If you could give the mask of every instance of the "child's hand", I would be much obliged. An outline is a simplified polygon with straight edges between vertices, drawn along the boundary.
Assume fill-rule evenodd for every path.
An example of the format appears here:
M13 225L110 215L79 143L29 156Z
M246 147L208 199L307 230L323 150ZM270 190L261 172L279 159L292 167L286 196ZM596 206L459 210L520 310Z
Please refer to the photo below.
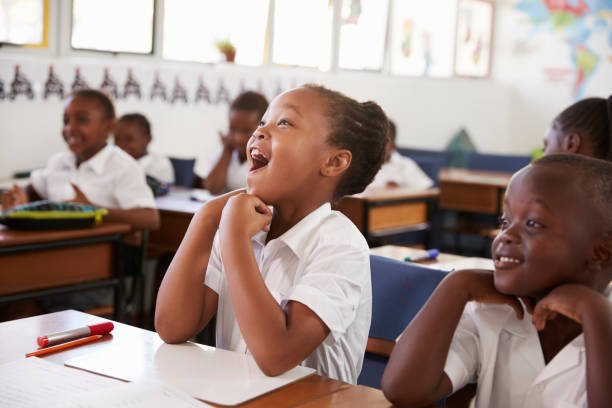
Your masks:
M222 240L225 236L229 240L236 238L245 237L249 239L261 230L268 231L272 218L272 212L262 200L255 196L244 193L233 196L229 199L223 210L219 229Z
M73 202L80 203L88 205L96 205L89 201L87 197L82 191L79 187L72 183L71 184L75 192L75 196L73 199L69 200L69 202Z
M469 301L474 301L482 303L495 304L506 304L513 308L516 313L518 319L523 319L524 311L522 306L517 297L500 293L494 286L493 271L473 269L475 270L461 270L450 273L462 281L462 286L467 289ZM531 312L532 308L532 304L530 300L525 298L520 298L523 300L528 311Z
M232 151L235 149L235 144L234 139L230 134L226 134L220 131L218 133L223 147L224 149Z
M582 325L582 316L585 308L589 306L588 303L604 295L589 287L578 284L564 284L554 289L537 303L533 315L533 322L538 330L544 330L547 320L552 320L559 314L563 315Z
M246 192L244 189L239 189L225 194L208 201L203 205L201 211L205 212L205 216L208 222L213 221L215 226L215 230L218 228L221 217L222 212L228 200L233 196L239 194Z
M14 207L28 203L28 199L26 191L17 185L13 185L12 188L2 193L1 203L2 207L2 211L6 211Z

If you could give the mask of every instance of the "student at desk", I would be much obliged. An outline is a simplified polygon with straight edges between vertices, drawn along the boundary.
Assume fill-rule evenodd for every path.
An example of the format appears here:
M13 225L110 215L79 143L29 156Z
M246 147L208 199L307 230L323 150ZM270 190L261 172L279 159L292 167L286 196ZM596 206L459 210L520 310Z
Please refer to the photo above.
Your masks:
M612 279L612 215L608 209L612 191L612 163L576 155L563 154L546 156L517 172L507 187L500 233L491 244L495 271L463 270L452 272L441 282L419 313L404 331L393 351L382 380L384 394L398 406L427 406L472 382L477 381L476 407L612 407L612 355L609 349L612 342L612 307L609 284Z
M62 135L70 151L57 153L50 157L45 168L32 173L29 185L25 189L15 186L2 194L2 206L4 210L32 201L43 199L58 201L79 202L105 208L109 211L104 220L126 223L137 229L156 229L159 225L159 217L152 192L147 185L144 173L135 160L122 150L107 143L115 124L115 109L109 97L100 91L87 89L79 91L69 98L64 111Z
M405 187L412 188L416 190L424 190L433 186L433 182L423 171L414 160L399 153L396 149L396 127L393 121L389 120L389 137L385 154L385 160L374 180L367 189L385 187Z
M206 203L195 216L163 280L157 299L155 326L161 338L170 343L182 342L194 336L216 315L216 347L252 354L262 371L268 375L278 375L302 363L317 370L319 374L355 384L361 369L371 319L371 288L368 245L358 229L343 215L331 209L330 203L346 195L361 192L374 177L384 158L388 121L382 109L374 102L359 103L337 92L316 85L306 85L286 92L275 98L250 139L246 148L249 167L246 192L235 192Z
M237 96L230 106L229 123L229 133L220 135L222 148L207 173L201 187L206 189L212 194L217 194L245 187L247 174L249 169L246 151L247 142L258 125L268 106L268 102L264 96L256 92L247 91Z
M118 121L114 133L114 139L116 145L136 159L144 170L146 175L152 177L158 181L164 183L173 184L175 179L173 167L168 157L148 151L148 146L152 140L150 121L143 115L138 113L124 114Z

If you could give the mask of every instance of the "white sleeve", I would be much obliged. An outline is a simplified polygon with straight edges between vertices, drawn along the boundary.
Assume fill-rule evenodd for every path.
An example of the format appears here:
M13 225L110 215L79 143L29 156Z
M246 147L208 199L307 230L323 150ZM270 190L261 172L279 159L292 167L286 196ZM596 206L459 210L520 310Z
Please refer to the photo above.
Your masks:
M472 313L473 303L468 303L465 308L459 323L453 337L445 365L444 370L451 381L453 392L455 392L474 380L476 376L479 365L479 350L480 344L477 329Z
M149 175L164 183L174 183L175 179L174 170L172 165L169 159L165 156L158 155L160 156L154 155L151 163L145 171Z
M402 176L401 176L403 180L402 185L408 186L415 189L426 189L432 187L434 183L424 172L413 159L402 155Z
M344 334L355 318L359 306L362 300L363 289L367 286L370 279L369 254L355 247L347 245L340 247L336 245L325 245L312 254L305 272L294 287L287 300L300 302L315 312L328 327L335 341Z
M38 169L31 172L30 178L30 182L38 195L44 199L48 197L47 183L46 183L48 171L46 167L42 169Z
M217 231L214 238L208 265L207 266L205 277L204 284L210 288L218 294L221 288L222 281L223 275L222 268L222 264L220 254L220 246L219 235Z
M118 176L113 193L120 209L147 208L156 208L155 201L153 194L146 182L144 171L135 160L126 167L124 171Z

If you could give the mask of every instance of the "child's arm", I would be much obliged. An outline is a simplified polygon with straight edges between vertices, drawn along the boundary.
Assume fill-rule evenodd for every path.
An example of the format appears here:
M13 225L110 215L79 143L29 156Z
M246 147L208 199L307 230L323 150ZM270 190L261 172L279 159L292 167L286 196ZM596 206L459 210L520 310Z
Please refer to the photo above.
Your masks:
M215 164L206 177L204 181L204 188L208 190L210 193L215 195L223 192L226 187L227 179L227 173L231 160L234 148L231 137L227 135L220 134L221 140L223 145L223 149Z
M136 208L128 209L106 208L108 214L104 217L104 221L126 223L136 229L144 229L155 230L159 228L160 224L159 212L154 208ZM73 183L72 186L75 191L75 197L71 201L95 206L96 204L89 201L85 194Z
M244 194L232 198L223 211L219 230L221 246L221 254L234 309L241 332L248 347L259 367L267 375L278 375L296 366L315 350L327 336L330 330L316 313L301 303L293 301L288 303L287 312L283 310L268 290L260 272L253 253L251 238L255 233L268 225L271 220L271 213L267 206L257 197Z
M493 283L493 274L488 271L464 270L451 273L440 284L423 307L403 332L391 355L382 379L382 388L386 397L398 406L426 406L434 403L452 392L452 383L444 371L445 364L452 340L466 303L473 300L480 302L510 305L516 312L519 318L523 318L523 310L518 299L501 294L495 290Z
M608 299L600 293L586 286L575 284L566 284L556 288L536 304L533 316L534 322L538 330L544 329L547 320L553 318L557 314L561 314L581 324L584 336L586 353L587 400L589 407L612 407L612 388L609 381L612 377L612 354L609 349L612 342L612 305Z
M25 189L22 188L17 185L15 185L10 189L3 192L1 200L2 211L6 211L16 206L22 205L33 201L37 201L42 199L38 194L31 184L28 184Z
M172 261L164 277L157 296L155 319L155 328L162 339L169 343L174 343L186 341L205 327L216 311L217 307L218 295L204 283L214 236L216 232L223 207L229 197L238 192L232 192L208 202L200 208L192 220L175 256Z

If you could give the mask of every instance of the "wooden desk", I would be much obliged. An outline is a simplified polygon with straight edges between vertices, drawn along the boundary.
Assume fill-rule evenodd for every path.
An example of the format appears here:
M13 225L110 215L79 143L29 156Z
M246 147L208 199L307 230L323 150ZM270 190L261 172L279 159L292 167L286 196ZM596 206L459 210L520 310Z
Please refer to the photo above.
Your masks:
M337 392L355 388L357 392L344 394L339 398L344 402L350 402L350 406L360 406L363 396L368 394L368 400L385 400L380 391L366 387L358 387L314 374L305 378L240 405L238 406L251 408L268 407L291 407L312 404L321 399L320 404L306 406L329 406L336 399L326 400L330 395ZM0 349L0 364L23 357L26 353L37 349L36 340L37 336L83 326L89 324L105 321L101 318L71 310L0 323L0 336L3 340L3 345ZM45 356L43 358L58 364L62 364L72 358L95 352L118 348L134 350L135 357L131 364L138 364L139 358L149 358L155 353L152 349L158 343L159 339L156 333L115 322L115 328L111 335L107 335L99 341ZM389 406L388 402L384 405L373 406Z
M474 268L479 269L493 269L493 262L491 258L472 257L468 257L454 254L440 253L436 259L430 260L425 260L416 262L417 264L443 270ZM412 256L415 252L421 250L408 247L392 245L384 245L386 246L375 247L370 249L370 254L386 257L401 261L404 261L405 257Z
M149 250L156 252L176 252L180 244L192 218L195 213L204 203L190 200L191 189L173 187L168 195L156 198L156 205L160 214L161 224L158 230L149 232Z
M444 209L497 215L501 214L503 203L503 195L506 187L512 175L511 173L480 171L466 169L444 168L440 170L438 177L440 193L439 198L439 204L440 208Z
M103 223L89 228L65 230L27 231L10 230L0 225L0 303L16 301L103 287L113 287L115 291L115 317L119 316L122 296L120 283L122 275L118 257L122 242L122 236L130 231L129 224Z
M352 220L370 243L374 238L415 231L429 231L431 227L431 213L439 194L439 189L418 190L402 188L379 188L367 190L359 195L345 196L333 209L340 211Z

